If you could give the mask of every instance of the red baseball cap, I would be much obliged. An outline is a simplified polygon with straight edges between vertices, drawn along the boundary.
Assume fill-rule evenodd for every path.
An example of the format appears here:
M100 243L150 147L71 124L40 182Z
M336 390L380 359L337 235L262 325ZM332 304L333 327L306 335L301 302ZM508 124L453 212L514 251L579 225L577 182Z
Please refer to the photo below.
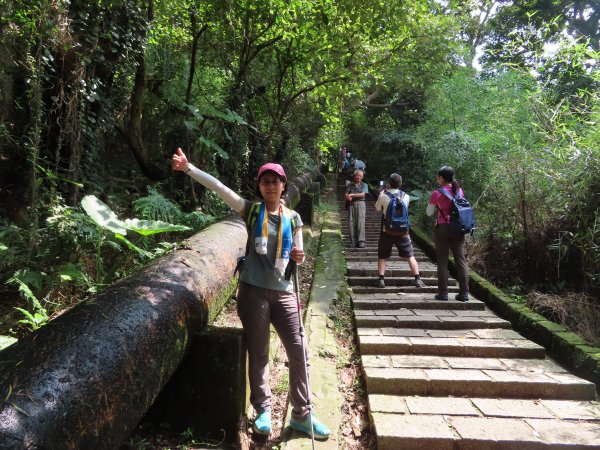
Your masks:
M261 179L260 178L265 172L270 171L271 171L275 173L281 177L286 181L287 181L287 177L283 168L281 165L274 163L267 163L260 167L259 171L258 172L257 179Z

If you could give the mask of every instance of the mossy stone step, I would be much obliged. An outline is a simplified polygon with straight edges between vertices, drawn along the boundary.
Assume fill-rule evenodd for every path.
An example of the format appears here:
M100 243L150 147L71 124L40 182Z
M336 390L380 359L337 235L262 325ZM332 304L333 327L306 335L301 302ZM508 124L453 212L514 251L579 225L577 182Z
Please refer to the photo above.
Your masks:
M396 294L365 294L355 295L353 302L354 310L391 310L403 308L416 309L443 309L468 310L485 310L485 304L478 300L472 299L467 302L461 302L454 300L441 301L435 300L431 294L427 293L414 293L412 294L398 293Z
M402 309L396 311L376 310L374 314L368 315L369 311L356 311L355 323L357 327L363 327L380 328L384 327L405 328L418 328L442 330L450 330L476 328L480 329L487 328L511 328L510 322L494 316L471 316L447 315L445 311L431 310L434 314L428 315L412 314Z

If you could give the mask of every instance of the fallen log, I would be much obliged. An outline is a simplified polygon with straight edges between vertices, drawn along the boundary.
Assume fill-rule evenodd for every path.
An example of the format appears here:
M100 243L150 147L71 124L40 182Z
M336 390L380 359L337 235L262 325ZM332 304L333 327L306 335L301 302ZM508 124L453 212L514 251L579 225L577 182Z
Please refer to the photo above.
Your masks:
M191 335L206 326L213 313L215 294L230 283L237 258L245 249L246 234L243 222L238 219L230 219L211 226L186 242L187 246L157 261L139 273L111 286L105 291L85 301L0 353L0 449L116 449L127 438L181 362L189 346Z

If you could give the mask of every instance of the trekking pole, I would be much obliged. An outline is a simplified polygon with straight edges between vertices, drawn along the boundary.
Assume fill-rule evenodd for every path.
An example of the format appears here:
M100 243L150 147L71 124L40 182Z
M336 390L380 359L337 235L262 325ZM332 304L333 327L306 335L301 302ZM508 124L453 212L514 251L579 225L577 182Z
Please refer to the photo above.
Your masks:
M306 380L308 408L309 412L311 434L312 448L314 450L315 446L313 423L312 409L311 392L309 380L309 373L307 363L307 352L308 350L306 345L305 334L302 317L302 309L299 289L299 285L297 264L294 260L290 259L287 270L288 269L293 272L294 280L294 288L297 302L297 306L299 326L299 334L301 339L303 360Z

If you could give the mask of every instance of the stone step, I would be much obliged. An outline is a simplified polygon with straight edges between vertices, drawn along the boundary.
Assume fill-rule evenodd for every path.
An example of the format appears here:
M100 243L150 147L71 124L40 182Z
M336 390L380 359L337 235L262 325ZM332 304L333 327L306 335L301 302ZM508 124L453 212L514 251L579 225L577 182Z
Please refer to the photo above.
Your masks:
M516 450L542 450L568 448L581 450L600 448L598 437L600 433L600 407L598 402L561 400L521 400L485 398L464 398L369 395L369 405L379 450L416 449L431 449L452 450L456 449L487 450L511 449Z
M368 394L382 394L432 396L479 397L495 397L504 398L594 400L596 393L594 384L568 373L554 372L539 373L526 371L514 370L465 369L454 368L450 369L376 368L365 367L364 372Z
M348 263L347 275L354 277L368 277L372 279L378 277L377 263L373 262L370 268L363 267L353 268ZM412 277L410 270L407 263L403 264L404 268L400 264L400 260L394 267L390 264L386 265L385 275L386 280L390 277ZM420 277L435 278L437 277L437 270L430 268L422 268L420 265L419 270Z
M419 355L438 358L442 356L468 358L543 358L545 354L545 349L537 344L523 338L512 330L506 329L440 330L430 329L426 330L418 329L382 327L383 328L358 328L358 338L360 351L363 358L363 366L367 354L371 358L386 358L390 355Z
M415 286L415 278L410 274L407 276L385 276L385 286ZM377 276L348 276L347 281L350 286L374 286L377 281ZM433 286L437 287L437 278L422 276L421 279L427 286ZM453 279L448 279L448 286L454 286L458 283Z
M347 262L377 262L377 253L375 252L369 255L367 254L354 253L347 248L345 258ZM427 256L418 255L414 257L418 262L420 267L424 263L430 263L431 261ZM406 261L406 259L398 257L397 254L387 260L388 262L393 261Z
M437 286L427 286L423 288L417 288L413 286L387 286L384 288L379 288L372 286L352 286L352 290L354 294L387 294L394 293L401 294L424 293L428 293L433 301L433 295L437 294ZM458 286L454 286L450 285L448 288L449 294L449 298L453 298L452 295L458 293Z
M377 245L376 243L371 246L367 242L367 247L362 248L354 247L347 247L345 250L347 254L358 255L368 255L377 257ZM415 257L422 256L427 256L423 252L419 251L415 251L414 254ZM397 256L397 252L393 252L393 256Z
M460 302L452 299L452 297L447 301L441 301L435 300L431 294L416 293L408 294L402 292L394 294L358 294L354 296L353 301L354 310L393 310L402 308L415 309L444 309L446 308L458 310L485 310L485 304L478 300L472 299L467 302Z
M355 321L356 327L369 328L417 328L441 330L451 330L475 328L511 328L510 321L502 319L487 311L453 310L429 310L425 309L411 310L401 308L397 310L355 310Z

